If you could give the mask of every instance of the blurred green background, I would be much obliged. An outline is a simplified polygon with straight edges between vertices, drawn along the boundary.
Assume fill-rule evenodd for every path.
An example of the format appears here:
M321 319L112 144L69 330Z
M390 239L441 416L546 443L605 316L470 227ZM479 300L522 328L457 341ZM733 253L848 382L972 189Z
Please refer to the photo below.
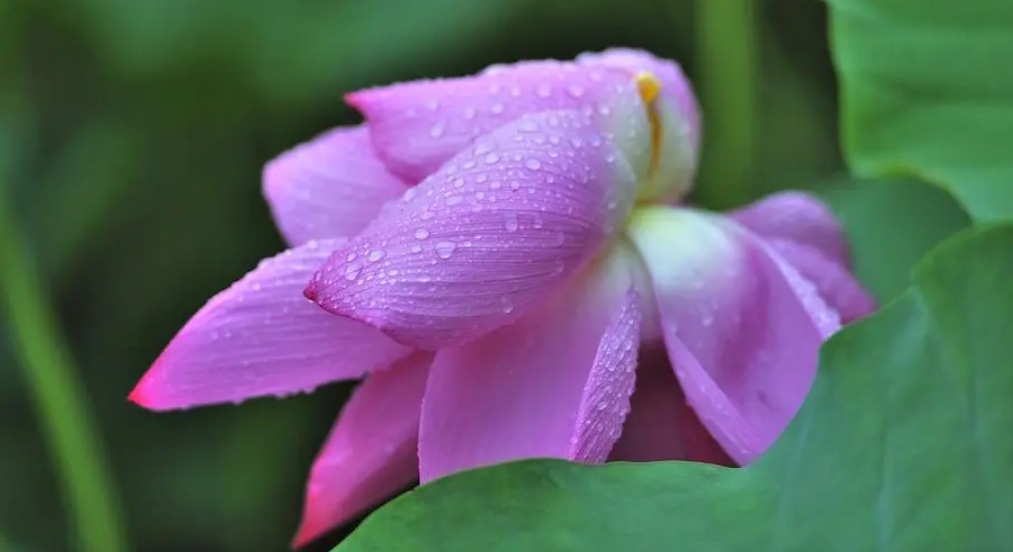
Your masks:
M285 550L298 522L305 474L350 387L336 384L309 396L153 415L126 402L126 394L174 333L207 298L283 247L260 193L260 167L275 154L330 127L358 121L341 96L355 88L420 77L469 74L491 63L530 58L569 58L582 51L621 45L640 47L679 61L703 89L707 156L698 201L723 208L776 188L806 187L842 171L837 142L836 89L827 47L825 6L818 1L682 0L165 0L0 0L0 194L2 223L24 246L35 272L65 339L117 491L132 550L206 552ZM48 440L49 430L37 415L29 380L19 363L10 317L0 319L0 550L55 551L80 549ZM3 267L10 273L30 274L28 265ZM327 551L341 535L337 534L314 549Z

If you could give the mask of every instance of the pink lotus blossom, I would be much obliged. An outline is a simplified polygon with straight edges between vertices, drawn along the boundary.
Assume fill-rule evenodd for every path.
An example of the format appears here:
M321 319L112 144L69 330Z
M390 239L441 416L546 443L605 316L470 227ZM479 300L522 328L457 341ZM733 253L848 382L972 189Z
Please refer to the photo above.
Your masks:
M150 409L163 410L307 391L328 382L366 377L343 411L311 471L299 544L311 540L420 478L424 482L468 468L528 457L556 457L579 461L684 459L738 465L750 463L772 444L798 409L815 375L819 345L843 324L871 311L874 303L847 269L847 248L838 224L824 206L806 193L781 193L726 216L679 205L693 183L701 134L696 101L678 65L638 51L616 49L566 62L542 61L491 67L472 77L413 82L359 91L347 98L367 119L360 127L335 129L274 159L264 170L264 190L278 224L292 248L262 264L209 302L179 332L134 390L130 399Z

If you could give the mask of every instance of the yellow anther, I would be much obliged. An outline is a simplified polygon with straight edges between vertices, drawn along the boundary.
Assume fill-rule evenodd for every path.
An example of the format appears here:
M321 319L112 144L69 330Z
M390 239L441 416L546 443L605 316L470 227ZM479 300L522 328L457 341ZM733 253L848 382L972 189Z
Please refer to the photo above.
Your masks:
M662 83L651 73L644 70L635 75L634 79L640 96L645 104L648 120L650 124L652 150L648 172L649 176L654 174L659 166L662 144L661 123L657 107L654 103L661 91Z
M635 75L634 79L636 83L638 90L640 96L645 103L649 105L656 99L661 90L662 86L661 82L652 73L645 71L641 71Z

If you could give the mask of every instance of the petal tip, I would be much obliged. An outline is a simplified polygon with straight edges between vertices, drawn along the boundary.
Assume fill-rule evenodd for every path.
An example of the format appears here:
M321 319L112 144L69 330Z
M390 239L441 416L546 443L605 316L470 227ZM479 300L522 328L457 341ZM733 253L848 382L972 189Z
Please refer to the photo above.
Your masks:
M168 410L170 407L162 402L155 391L152 379L151 374L157 367L157 361L156 364L143 376L130 393L127 398L127 400L143 408L150 410Z

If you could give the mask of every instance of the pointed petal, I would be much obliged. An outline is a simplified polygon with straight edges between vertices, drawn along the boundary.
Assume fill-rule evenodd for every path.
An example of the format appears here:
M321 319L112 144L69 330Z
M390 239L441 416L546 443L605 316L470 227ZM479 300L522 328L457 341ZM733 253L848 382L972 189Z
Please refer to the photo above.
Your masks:
M330 312L368 322L402 343L425 349L436 349L470 340L521 316L559 286L591 259L618 229L634 202L634 178L626 162L589 117L577 112L549 112L525 117L484 137L423 182L402 201L385 210L366 230L335 252L307 288L307 295Z
M302 288L313 272L338 245L339 241L311 242L264 261L252 272L213 298L191 318L169 344L130 395L130 400L150 409L161 410L227 402L236 402L257 396L290 394L309 390L324 383L360 377L370 371L390 364L410 351L367 325L327 314L302 296Z
M790 240L771 239L766 242L805 279L814 285L825 302L840 314L842 323L847 324L872 313L877 306L874 298L868 293L857 279L841 264L832 260L818 249Z
M428 353L415 353L390 368L370 374L346 404L336 424L313 465L308 483L302 524L294 540L294 546L302 546L360 514L417 480L418 464L417 449L420 411L432 354Z
M670 365L665 351L640 350L641 361L636 373L636 388L631 400L631 410L624 425L621 437L613 449L609 459L613 461L634 461L638 462L676 460L702 462L727 466L735 465L703 425L688 404Z
M663 105L663 127L667 149L661 160L671 162L671 176L680 180L681 187L687 187L695 170L699 123L697 107L685 78L675 63L659 60L646 53L623 50L584 57L576 62L532 61L491 67L476 75L460 78L419 81L360 91L349 95L346 100L364 114L370 125L374 145L392 172L410 181L421 180L481 136L525 115L549 110L578 110L614 119L614 124L628 125L630 115L613 104L617 93L621 95L630 89L640 71L661 71ZM614 129L614 135L623 140L629 139L629 129ZM650 141L650 131L645 128L633 134ZM645 106L640 101L635 109L644 110Z
M685 209L659 207L637 210L628 232L650 270L669 356L688 401L709 431L738 464L747 464L763 453L777 438L800 406L815 376L819 346L840 326L837 313L827 307L813 286L757 238L723 217Z
M841 227L833 213L815 196L803 192L787 191L771 195L731 214L731 218L751 231L765 238L775 238L794 241L817 249L829 259L845 267L849 265L848 247Z
M294 247L310 240L352 236L359 232L377 214L384 203L400 196L407 190L407 186L387 171L374 153L367 128L363 126L333 129L280 155L265 166L263 177L264 191L277 225L288 243Z
M597 264L551 303L523 319L464 346L439 351L431 370L423 408L419 450L421 480L425 482L464 469L522 458L555 457L587 462L603 462L620 432L633 388L640 324L639 296L632 290L631 263L638 263L631 251L617 253L603 265Z

